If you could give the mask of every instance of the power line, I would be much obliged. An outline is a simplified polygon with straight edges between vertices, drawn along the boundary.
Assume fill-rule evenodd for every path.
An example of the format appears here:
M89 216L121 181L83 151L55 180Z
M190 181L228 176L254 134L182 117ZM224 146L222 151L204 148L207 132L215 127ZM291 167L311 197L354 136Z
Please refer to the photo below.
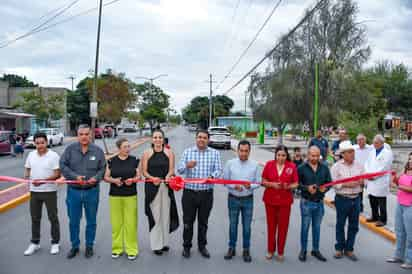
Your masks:
M73 6L81 0L74 0L68 5L46 20L42 23L34 27L30 30L24 34L17 37L11 40L3 42L1 46L0 47L1 48L5 47L21 39L26 37L32 33L40 29L45 26L52 21L63 14Z
M35 31L28 34L24 37L12 42L13 43L17 42L17 41L22 39L40 32L42 32L62 24L66 23L75 19L78 17L88 14L96 10L98 10L98 7L94 7L96 8L91 8L89 9L78 13L65 19L63 19L47 26L45 26L42 28L38 29ZM103 4L104 7L115 3L121 1L119 0L113 0ZM0 49L9 45L6 45L6 46L2 45L1 47L0 45Z
M226 95L235 88L242 82L251 74L269 57L278 49L280 45L290 37L308 18L312 16L315 11L321 7L327 0L320 0L315 6L315 7L310 10L299 22L295 27L284 36L283 36L277 44L267 53L265 55L258 63L254 66L239 80L230 88L223 94Z
M229 71L226 75L217 86L216 88L218 88L229 76L235 69L247 53L257 39L260 34L263 30L272 17L273 15L280 5L282 1L283 0L279 0L275 5L261 27L259 29L255 35L254 37L246 48L242 53L234 64L229 70Z

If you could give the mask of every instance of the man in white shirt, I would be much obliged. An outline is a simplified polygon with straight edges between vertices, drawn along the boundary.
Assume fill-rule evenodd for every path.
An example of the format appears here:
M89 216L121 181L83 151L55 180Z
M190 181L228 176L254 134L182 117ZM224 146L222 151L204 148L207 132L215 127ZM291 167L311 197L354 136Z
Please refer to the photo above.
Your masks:
M357 144L355 146L354 144L355 156L355 161L364 167L367 160L371 151L373 150L373 146L367 144L367 139L365 135L361 133L358 135L356 139ZM363 212L363 207L364 209L363 202L363 189L360 195L361 203L360 212Z
M60 177L59 162L59 157L57 153L47 148L47 135L43 133L36 133L34 136L34 141L36 146L36 150L29 153L28 157L25 164L25 178L27 179L34 180L30 184L30 190L31 194L30 203L30 208L32 228L32 234L31 243L24 253L25 257L33 254L40 249L40 228L42 212L42 205L45 203L49 220L51 224L51 237L52 237L50 253L54 255L59 253L60 230L57 209L57 185L53 183L40 184L35 182L35 180L54 180Z
M372 211L372 216L366 222L376 222L376 226L379 227L385 226L387 221L386 202L386 198L389 194L391 176L389 174L372 179L366 180L367 187L367 191L369 195L370 204ZM385 147L385 138L381 135L376 135L373 141L374 148L369 155L368 159L365 164L365 172L368 173L387 171L391 170L393 158L392 152Z

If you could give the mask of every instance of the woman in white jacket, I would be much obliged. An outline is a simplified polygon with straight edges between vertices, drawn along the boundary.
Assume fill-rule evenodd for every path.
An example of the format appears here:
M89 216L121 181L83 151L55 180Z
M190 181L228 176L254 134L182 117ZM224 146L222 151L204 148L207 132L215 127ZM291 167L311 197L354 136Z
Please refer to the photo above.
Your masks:
M367 192L369 197L372 214L371 218L368 219L367 222L376 222L376 226L380 227L386 225L387 219L386 198L389 193L390 183L391 179L390 174L365 181L367 185ZM384 171L391 170L392 166L393 156L392 151L385 147L385 138L381 135L376 135L373 141L374 149L370 153L368 159L365 164L365 172L367 173Z

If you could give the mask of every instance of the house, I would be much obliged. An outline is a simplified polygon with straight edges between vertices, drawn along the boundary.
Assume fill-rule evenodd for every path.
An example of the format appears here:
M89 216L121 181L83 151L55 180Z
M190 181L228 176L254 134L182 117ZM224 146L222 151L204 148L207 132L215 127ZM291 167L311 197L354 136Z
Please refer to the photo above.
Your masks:
M35 90L45 97L52 95L62 94L66 95L68 91L66 88L52 87L10 87L7 81L0 81L0 127L3 127L9 130L16 127L17 132L26 132L33 133L39 128L46 126L44 121L39 121L31 114L24 113L18 110L12 108L19 99L19 95L23 93ZM65 135L69 132L69 123L67 115L67 105L65 100L63 106L63 118L55 121L51 121L51 126L53 127L60 128ZM66 99L66 96L63 97Z

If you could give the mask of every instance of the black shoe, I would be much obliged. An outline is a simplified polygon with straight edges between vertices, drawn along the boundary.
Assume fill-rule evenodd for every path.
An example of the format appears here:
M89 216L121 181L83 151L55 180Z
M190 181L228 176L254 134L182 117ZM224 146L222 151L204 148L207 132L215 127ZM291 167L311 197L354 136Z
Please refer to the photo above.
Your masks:
M383 227L387 224L384 222L379 221L377 222L376 223L376 227Z
M225 260L229 260L233 258L236 254L235 249L233 248L229 248L225 256L224 257Z
M301 262L305 262L307 258L307 254L306 251L302 251L299 253L299 257L298 257Z
M93 247L86 247L85 253L85 257L87 258L91 258L94 254Z
M210 254L207 249L206 247L202 247L204 248L199 248L199 251L202 257L207 258L207 259L210 258Z
M159 256L163 255L163 251L161 250L154 250L153 253L158 256Z
M356 255L352 252L345 252L344 255L352 261L354 261L354 262L358 261L358 259Z
M75 257L79 252L79 248L72 248L67 255L67 259L71 259Z
M251 257L249 249L244 249L243 254L243 258L244 262L249 263L252 261L252 257Z
M190 248L184 248L183 253L182 251L182 256L185 258L190 258L191 256Z
M318 251L313 251L312 250L311 255L320 261L325 262L328 260Z
M365 221L368 223L372 223L377 221L378 220L371 218L369 218Z
M170 250L169 246L164 246L161 251L166 252L168 252Z

